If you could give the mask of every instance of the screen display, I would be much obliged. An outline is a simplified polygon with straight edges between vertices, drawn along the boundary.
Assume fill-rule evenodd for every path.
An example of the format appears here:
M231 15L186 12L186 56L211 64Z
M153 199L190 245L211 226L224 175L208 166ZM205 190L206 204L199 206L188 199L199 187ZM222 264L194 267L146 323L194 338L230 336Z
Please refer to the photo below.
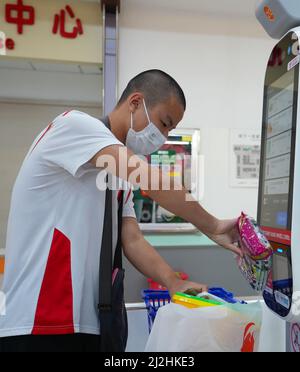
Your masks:
M264 166L263 175L261 216L260 223L262 226L285 230L289 228L289 196L291 177L292 139L295 87L295 70L292 69L268 86L266 99L265 130L264 157L263 162Z
M273 282L278 282L292 279L292 270L291 265L287 256L286 255L274 254L273 259Z
M271 244L274 251L272 269L269 275L268 283L263 295L266 303L273 311L284 318L288 316L291 308L293 292L293 277L291 248L292 236L291 230L292 226L294 184L294 175L298 101L299 71L299 46L298 37L295 33L291 32L275 46L269 60L265 81L264 108L261 162L258 222Z

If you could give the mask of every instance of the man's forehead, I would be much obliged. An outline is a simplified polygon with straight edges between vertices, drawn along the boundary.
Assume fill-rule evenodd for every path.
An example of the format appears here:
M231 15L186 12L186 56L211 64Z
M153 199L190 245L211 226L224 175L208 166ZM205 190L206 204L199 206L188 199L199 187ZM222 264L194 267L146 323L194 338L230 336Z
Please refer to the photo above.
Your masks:
M160 105L161 109L166 113L171 116L172 116L172 113L176 112L174 113L180 114L184 112L183 106L182 105L177 98L169 98L171 99L167 100Z
M173 120L171 121L176 121L181 120L184 114L184 109L181 103L177 100L173 100L166 103L164 112L165 116L169 117Z

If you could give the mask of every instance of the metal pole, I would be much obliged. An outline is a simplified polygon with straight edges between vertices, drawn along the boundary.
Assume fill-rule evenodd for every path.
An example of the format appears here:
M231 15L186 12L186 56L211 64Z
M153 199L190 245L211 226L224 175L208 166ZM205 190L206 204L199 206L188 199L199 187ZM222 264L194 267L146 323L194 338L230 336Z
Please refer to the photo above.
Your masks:
M108 115L113 110L117 103L118 91L118 38L119 24L118 26L119 18L119 5L112 6L112 4L107 4L104 0L102 4L103 10L103 114Z

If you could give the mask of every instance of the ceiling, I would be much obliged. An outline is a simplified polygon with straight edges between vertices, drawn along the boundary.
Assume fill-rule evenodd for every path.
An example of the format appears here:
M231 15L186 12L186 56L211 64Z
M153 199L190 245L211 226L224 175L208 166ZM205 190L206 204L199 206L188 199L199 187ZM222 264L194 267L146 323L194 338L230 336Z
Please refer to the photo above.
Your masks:
M122 10L122 3L125 5L135 6L139 8L146 7L144 8L168 9L177 10L185 12L200 12L203 14L228 15L236 16L253 17L255 14L255 10L257 3L261 2L261 0L121 0L121 12ZM99 2L102 0L80 0L83 1Z
M121 3L127 4L131 6L135 6L140 8L145 7L145 8L149 7L159 9L169 9L181 11L186 12L198 12L202 14L209 14L231 16L255 17L255 9L257 5L261 0L150 0L121 0Z

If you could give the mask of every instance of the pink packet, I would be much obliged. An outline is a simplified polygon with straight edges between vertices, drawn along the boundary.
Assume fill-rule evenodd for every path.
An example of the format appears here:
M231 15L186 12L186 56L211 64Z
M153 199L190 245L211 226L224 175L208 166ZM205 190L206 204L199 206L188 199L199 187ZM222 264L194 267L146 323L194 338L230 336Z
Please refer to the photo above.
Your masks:
M258 226L255 220L243 213L242 214L238 221L238 227L241 239L242 246L242 250L255 261L266 260L273 255L273 250L270 243L267 239L264 234Z

